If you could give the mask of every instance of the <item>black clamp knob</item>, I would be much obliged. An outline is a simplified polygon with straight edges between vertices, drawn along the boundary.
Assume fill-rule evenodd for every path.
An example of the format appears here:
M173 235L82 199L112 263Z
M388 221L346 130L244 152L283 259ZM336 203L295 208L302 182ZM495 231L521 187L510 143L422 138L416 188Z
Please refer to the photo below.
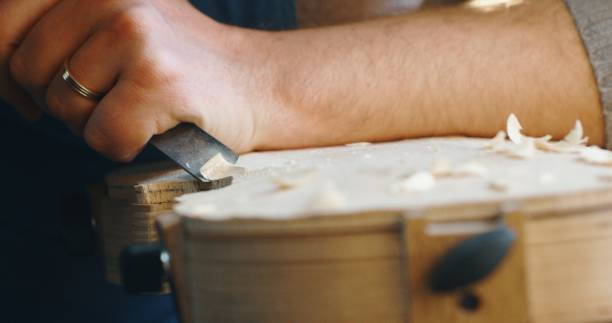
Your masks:
M432 268L429 278L429 287L435 292L450 292L463 289L483 279L493 272L503 261L510 250L515 240L515 232L504 226L482 234L467 239L459 243L445 254L439 260Z
M169 261L168 253L158 244L135 244L127 247L121 252L120 259L120 263L122 282L124 287L128 293L138 294L145 293L157 293L163 290L164 284L167 280L167 272Z

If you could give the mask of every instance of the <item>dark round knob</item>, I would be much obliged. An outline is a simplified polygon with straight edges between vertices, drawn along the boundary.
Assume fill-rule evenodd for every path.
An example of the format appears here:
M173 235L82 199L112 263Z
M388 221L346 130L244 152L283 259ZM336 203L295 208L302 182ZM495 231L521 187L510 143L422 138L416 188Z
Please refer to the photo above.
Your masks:
M481 304L480 298L475 293L470 291L466 291L460 298L459 301L459 305L464 311L468 312L472 312L477 311Z
M492 231L478 235L462 241L440 258L433 268L430 274L429 285L432 290L436 292L448 292L464 288L486 277L496 269L501 263L510 250L515 239L514 232L506 227L502 227Z
M163 258L168 256L159 244L137 244L128 246L121 252L120 261L122 280L123 285L127 292L132 293L154 293L162 291L164 282L166 281L166 275L165 266Z

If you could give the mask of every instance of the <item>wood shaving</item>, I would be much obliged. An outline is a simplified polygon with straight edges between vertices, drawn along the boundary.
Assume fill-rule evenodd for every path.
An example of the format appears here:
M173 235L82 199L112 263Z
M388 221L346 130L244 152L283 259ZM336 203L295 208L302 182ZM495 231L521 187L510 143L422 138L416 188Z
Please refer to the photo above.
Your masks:
M445 158L439 158L437 159L436 159L431 163L430 172L433 176L438 177L443 177L452 176L453 172L453 168L452 164L450 160Z
M570 147L563 143L559 142L551 142L552 136L548 135L542 137L536 138L534 140L535 145L537 149L548 152L565 152L569 151L572 147Z
M570 153L579 152L584 146L588 142L588 138L583 136L583 128L581 122L577 119L575 126L564 138L564 139L558 142L554 142L550 141L552 136L547 136L535 139L536 147L540 150L549 152L562 153Z
M563 142L565 142L571 145L583 145L587 143L588 141L588 137L583 137L583 128L581 123L578 119L575 124L575 127L564 137Z
M538 138L534 140L537 149L548 152L565 152L567 147L563 145L559 145L559 143L551 142L549 138L545 139Z
M584 147L582 144L578 145L569 143L564 141L556 142L540 142L536 140L536 147L540 150L549 152L562 153L573 153L578 152Z
M584 162L591 164L605 166L612 166L612 154L609 150L602 149L596 146L591 146L583 148L579 152L579 159Z
M219 153L202 166L200 170L201 174L207 179L212 180L216 180L236 175L240 175L245 173L246 169L242 167L233 164L226 161L223 156Z
M508 117L507 121L507 125L506 123L507 128L506 130L509 138L512 142L518 145L522 143L524 137L521 131L522 127L516 116L517 115L512 114Z
M486 144L485 144L484 148L489 150L496 151L502 151L505 145L507 135L505 131L501 130Z
M546 142L550 142L552 140L552 136L550 135L546 135L541 137L535 138L535 141Z
M536 153L536 149L535 142L534 138L527 137L523 137L520 144L515 145L509 148L504 151L509 157L520 159L530 159L534 157Z
M309 205L312 212L330 211L337 210L343 208L346 204L347 199L345 195L340 191L336 187L332 182L326 182L321 185L321 189L317 190L314 195Z
M435 177L429 172L425 171L421 171L416 173L396 184L392 186L392 192L397 193L403 194L408 193L423 192L431 190L435 187Z
M480 177L484 177L488 175L488 169L483 165L477 162L470 162L454 167L449 159L441 158L433 161L430 168L430 172L433 176L437 178L452 177L468 177L473 176Z
M490 182L489 183L489 189L499 192L507 192L510 188L510 184L508 181L500 180L494 180Z
M513 143L522 147L522 148L513 147L505 150L508 155L518 158L530 158L536 153L531 151L531 143L524 143L527 141L533 141L536 149L548 152L565 153L578 152L587 143L588 138L583 136L583 128L580 120L577 120L574 128L566 135L562 141L556 142L551 141L552 137L548 135L542 137L536 138L529 137L522 134L522 127L519 121L515 115L511 114L507 120L507 130L508 136ZM498 142L497 147L502 147Z
M454 176L458 176L463 177L467 176L486 177L489 172L487 168L483 165L477 162L471 162L458 166L453 172Z
M280 176L277 175L272 177L272 181L277 185L279 190L286 190L293 189L305 186L312 182L315 176L315 170L303 170L300 171Z

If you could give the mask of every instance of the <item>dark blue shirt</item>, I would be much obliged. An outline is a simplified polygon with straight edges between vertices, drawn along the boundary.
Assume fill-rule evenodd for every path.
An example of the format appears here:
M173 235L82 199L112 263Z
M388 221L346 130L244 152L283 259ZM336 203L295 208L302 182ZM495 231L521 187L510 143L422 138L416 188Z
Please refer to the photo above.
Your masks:
M77 322L81 323L112 322L176 322L177 318L170 296L129 296L120 288L104 281L102 262L91 227L85 197L89 186L102 180L104 175L119 165L104 158L92 151L79 139L75 137L60 123L47 117L33 125L26 124L8 107L0 102L0 186L1 190L0 233L1 250L0 273L0 321L8 323L17 322ZM194 5L219 21L252 28L269 29L290 29L296 26L294 3L290 0L198 0ZM138 158L137 162L161 158L156 152L148 151Z

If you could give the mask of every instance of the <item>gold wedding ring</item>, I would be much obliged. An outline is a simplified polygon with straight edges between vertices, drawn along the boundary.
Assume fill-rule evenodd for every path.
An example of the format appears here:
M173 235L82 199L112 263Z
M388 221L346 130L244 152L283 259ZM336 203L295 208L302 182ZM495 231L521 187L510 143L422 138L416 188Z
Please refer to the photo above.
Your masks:
M64 65L62 73L62 78L70 87L74 91L81 96L94 101L99 101L103 98L105 94L93 91L89 89L74 78L69 71L67 61Z

